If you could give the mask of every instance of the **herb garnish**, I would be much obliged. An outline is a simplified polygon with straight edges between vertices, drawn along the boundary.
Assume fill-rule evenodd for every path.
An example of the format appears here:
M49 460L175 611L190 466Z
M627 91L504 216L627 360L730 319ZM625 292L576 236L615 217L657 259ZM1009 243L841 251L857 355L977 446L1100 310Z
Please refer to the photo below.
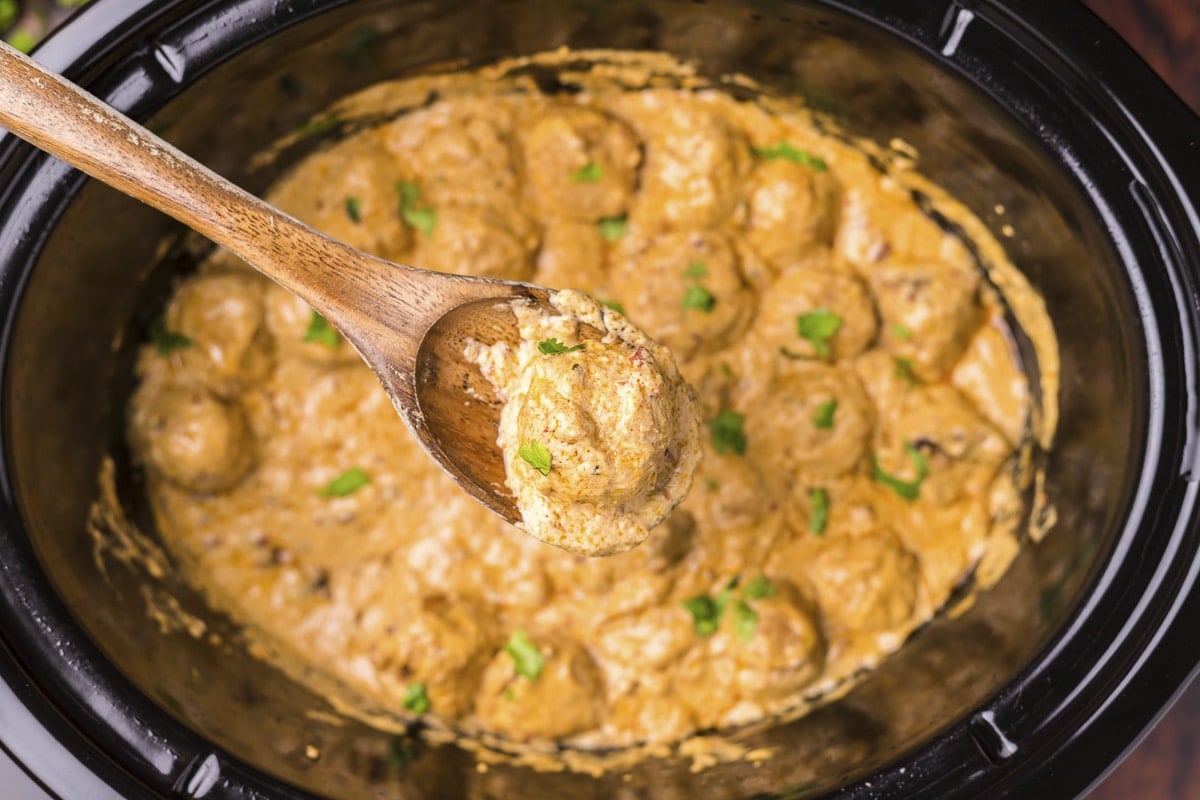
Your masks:
M732 453L741 455L746 452L748 441L743 429L745 418L743 414L733 410L724 410L706 423L710 430L711 444L718 454L725 454Z
M823 159L808 152L797 148L785 141L775 145L759 148L753 148L754 155L765 160L783 159L798 164L808 166L819 172L827 171L828 165Z
M618 216L600 218L597 223L600 235L606 242L613 243L619 240L625 236L627 231L627 218L623 215Z
M734 594L741 581L741 575L733 577L716 595L701 594L684 601L683 606L692 615L694 630L701 637L711 636L717 631L727 608L732 608L734 632L742 642L752 639L759 616L750 605L750 601L759 600L773 596L775 590L765 576L760 575L746 585L736 600Z
M613 300L607 300L605 301L601 301L604 306L623 315L627 315L624 307L620 302Z
M890 326L889 330L895 337L907 340L912 338L913 334L912 330L906 326L901 324L895 324Z
M503 649L513 658L515 673L535 682L540 676L544 668L545 658L536 646L532 643L523 629L518 629L513 632Z
M735 633L744 644L753 638L759 617L757 612L744 600L738 600L733 607L733 624Z
M750 581L746 586L744 592L745 596L749 599L756 600L774 596L774 589L768 579L763 575L759 575Z
M817 356L823 358L828 357L831 353L829 341L841 328L843 320L839 315L825 308L820 308L797 316L797 332L800 337L810 342Z
M335 478L327 485L318 490L317 495L324 497L344 497L352 494L368 484L370 480L369 474L360 467L355 466L347 470Z
M541 472L544 476L549 474L552 466L552 455L548 449L535 440L531 440L519 446L518 455L532 467Z
M818 405L817 409L813 417L813 423L815 427L819 429L828 430L833 428L836 411L838 407L838 402L836 398L832 398Z
M429 207L420 205L422 196L419 185L413 182L401 181L396 183L396 188L400 196L400 214L405 223L427 235L432 235L437 223L436 211Z
M911 359L897 356L894 359L896 367L895 375L911 384L916 384L920 382L914 371Z
M697 635L706 637L715 633L718 627L723 608L718 606L715 599L707 595L700 595L684 601L683 605L692 615L694 628Z
M828 524L829 499L827 491L823 488L818 487L811 490L809 495L812 508L808 526L811 533L818 536L822 536Z
M683 272L683 277L694 280L699 280L708 276L708 269L705 263L694 259Z
M360 223L362 219L361 212L361 199L357 197L351 196L346 198L345 203L345 210L349 219L355 223Z
M404 708L409 711L419 714L423 714L430 709L431 703L427 693L425 684L421 682L414 682L408 686L402 702Z
M568 346L556 338L549 338L539 342L538 349L542 354L553 355L568 353L583 350L585 346L581 343L572 346Z
M716 297L710 292L698 283L688 285L683 293L682 305L685 310L698 310L710 314L716 303Z
M160 318L151 325L149 332L150 339L154 344L158 355L163 356L169 355L176 350L189 348L192 344L192 339L180 333L166 330L164 319Z
M881 468L877 456L872 455L872 479L890 488L903 498L910 501L918 500L921 484L929 475L928 463L925 457L913 444L905 442L903 447L913 465L917 475L912 481L907 481L887 473Z
M594 183L600 181L603 176L603 169L598 163L592 162L588 163L569 174L569 178L572 182L583 183Z
M328 321L317 311L313 309L309 325L303 337L303 342L317 342L331 348L337 348L341 342L341 337Z

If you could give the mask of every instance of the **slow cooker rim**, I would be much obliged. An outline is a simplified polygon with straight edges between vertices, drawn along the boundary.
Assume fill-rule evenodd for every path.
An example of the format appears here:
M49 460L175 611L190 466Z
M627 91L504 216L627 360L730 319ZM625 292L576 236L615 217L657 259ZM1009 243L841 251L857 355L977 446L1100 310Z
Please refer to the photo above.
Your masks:
M1165 311L1173 305L1180 311L1177 331L1189 356L1196 338L1195 264L1200 263L1195 204L1200 185L1170 168L1195 151L1200 125L1120 39L1081 6L1043 8L1029 0L953 2L943 9L898 9L884 0L825 0L825 4L896 34L967 79L986 96L1002 93L994 73L971 61L970 38L962 36L948 55L944 51L960 20L997 20L1034 41L1049 42L1060 57L1079 66L1116 73L1114 78L1100 87L1101 104L1107 96L1118 136L1134 146L1150 195L1144 214L1165 241L1165 262L1175 295L1159 301L1147 324L1172 324ZM862 796L913 791L917 761L930 770L955 765L938 784L954 778L957 791L981 791L1003 775L1025 771L1035 742L1018 751L1027 760L997 757L985 728L990 724L1003 735L1003 721L1034 681L1046 678L1045 665L1035 664L972 717L948 729L907 760L838 791L835 796ZM37 52L40 60L86 83L115 68L113 60L126 42L229 5L195 0L170 3L141 0L121 6L119 15L108 19L109 9L104 3L88 6ZM1153 636L1154 644L1127 683L1127 696L1139 698L1131 711L1118 702L1090 713L1111 714L1119 711L1147 722L1185 684L1200 656L1198 647L1188 645L1184 600L1195 596L1196 560L1168 569L1150 599L1171 607ZM148 790L166 779L181 793L218 751L141 695L102 655L61 604L52 601L42 608L41 630L73 637L73 644L97 672L95 686L116 697L136 695L139 702L127 706L168 750L180 756L170 776L142 769L135 775ZM1051 770L1039 776L1037 792L1070 797L1100 778L1095 769L1079 768L1079 755L1130 748L1146 725L1126 725L1120 741L1098 735L1096 725L1065 741L1042 741L1063 764L1072 759L1076 767ZM299 4L252 31L230 34L229 46L200 67L203 73L265 35L344 2ZM75 753L81 764L108 764L91 774L130 797L130 776L86 735L87 720L74 729L79 739ZM35 174L46 171L48 160L28 151L20 162L22 145L7 137L0 141L0 162L22 164L0 203L29 186ZM1181 496L1180 507L1190 508L1177 533L1178 545L1196 553L1195 482L1160 481L1156 487ZM222 753L216 770L235 792L280 787L274 778L262 783L256 770ZM0 543L4 574L17 567L30 576L41 572L28 544L14 548L9 536ZM16 699L47 727L64 717L46 693ZM38 683L5 646L0 662L6 683L36 690ZM21 530L9 476L3 475L5 529ZM21 282L8 275L0 284L0 302L11 309L19 295ZM1183 416L1195 422L1194 375L1185 371ZM52 201L69 196L80 182L58 169ZM1195 459L1194 435L1190 432L1182 453L1170 457L1192 463ZM3 349L6 358L11 314L5 321ZM176 90L168 88L152 98L165 101ZM236 6L249 9L262 0L245 0ZM1052 23L1058 30L1053 38L1043 34ZM1187 652L1186 668L1182 667L1179 652Z

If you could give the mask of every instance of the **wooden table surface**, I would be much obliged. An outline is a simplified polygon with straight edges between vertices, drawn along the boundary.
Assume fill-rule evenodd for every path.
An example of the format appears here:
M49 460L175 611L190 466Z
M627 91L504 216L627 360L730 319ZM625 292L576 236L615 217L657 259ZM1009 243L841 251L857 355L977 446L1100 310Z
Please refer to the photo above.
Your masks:
M1150 734L1104 782L1088 795L1088 800L1200 800L1200 681L1196 681L1181 697ZM1123 36L1196 112L1200 114L1200 0L1086 0L1087 4Z

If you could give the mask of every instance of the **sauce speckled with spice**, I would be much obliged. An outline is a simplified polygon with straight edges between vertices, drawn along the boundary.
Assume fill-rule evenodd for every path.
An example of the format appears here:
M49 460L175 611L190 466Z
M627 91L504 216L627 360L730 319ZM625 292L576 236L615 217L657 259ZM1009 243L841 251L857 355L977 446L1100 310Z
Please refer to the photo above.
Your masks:
M624 70L578 71L576 94L549 96L516 71L419 78L373 88L354 100L362 107L412 108L312 154L273 188L272 202L338 238L387 258L441 270L521 279L589 292L670 349L695 396L702 456L691 490L638 547L597 560L547 545L506 524L461 492L421 451L354 350L305 305L221 252L178 286L155 340L141 350L130 427L163 538L183 569L213 603L270 643L285 669L300 663L371 706L530 743L554 740L585 748L675 741L693 732L805 709L896 649L984 561L993 581L1015 554L1033 397L998 295L963 242L922 214L906 186L845 140L823 132L798 105L744 101L711 87L628 86ZM630 414L624 440L597 444L579 407L578 364L595 355L601 371L608 347L553 330L529 336L535 364L511 413L510 471L534 480L552 477L588 503L610 504L670 485L656 466L679 439L665 421L679 409L649 407ZM673 388L669 378L597 399L619 404L653 396L691 403ZM1020 313L1051 331L1038 304ZM620 468L594 475L593 458ZM1020 278L991 244L992 258ZM1052 354L1052 333L1038 345Z

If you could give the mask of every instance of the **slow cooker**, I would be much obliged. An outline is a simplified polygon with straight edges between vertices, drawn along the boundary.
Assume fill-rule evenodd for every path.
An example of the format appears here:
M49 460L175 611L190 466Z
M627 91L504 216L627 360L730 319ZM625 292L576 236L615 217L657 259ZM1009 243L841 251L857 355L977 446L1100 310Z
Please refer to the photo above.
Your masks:
M1200 658L1197 389L1200 257L1200 123L1120 40L1080 5L1022 0L795 0L405 0L96 0L45 43L37 57L253 192L306 152L343 132L335 120L265 163L253 157L343 95L374 82L422 70L464 67L561 46L661 49L694 61L705 75L747 74L774 92L802 95L852 133L886 144L898 137L919 151L919 167L1003 236L1013 260L1045 298L1060 340L1062 423L1045 463L1050 535L1026 545L1007 577L960 613L936 619L848 695L797 721L745 736L777 754L761 764L733 763L695 772L687 759L661 757L603 777L494 765L484 770L461 748L424 745L418 731L388 734L342 716L307 690L249 655L232 623L214 612L169 569L147 570L137 544L99 550L94 540L109 522L94 507L101 461L113 456L122 513L152 531L122 439L133 355L174 277L195 262L195 244L178 225L8 136L0 140L0 451L0 743L50 793L66 798L451 797L672 798L1074 797L1105 775L1194 674ZM154 603L171 605L191 628L148 617Z

